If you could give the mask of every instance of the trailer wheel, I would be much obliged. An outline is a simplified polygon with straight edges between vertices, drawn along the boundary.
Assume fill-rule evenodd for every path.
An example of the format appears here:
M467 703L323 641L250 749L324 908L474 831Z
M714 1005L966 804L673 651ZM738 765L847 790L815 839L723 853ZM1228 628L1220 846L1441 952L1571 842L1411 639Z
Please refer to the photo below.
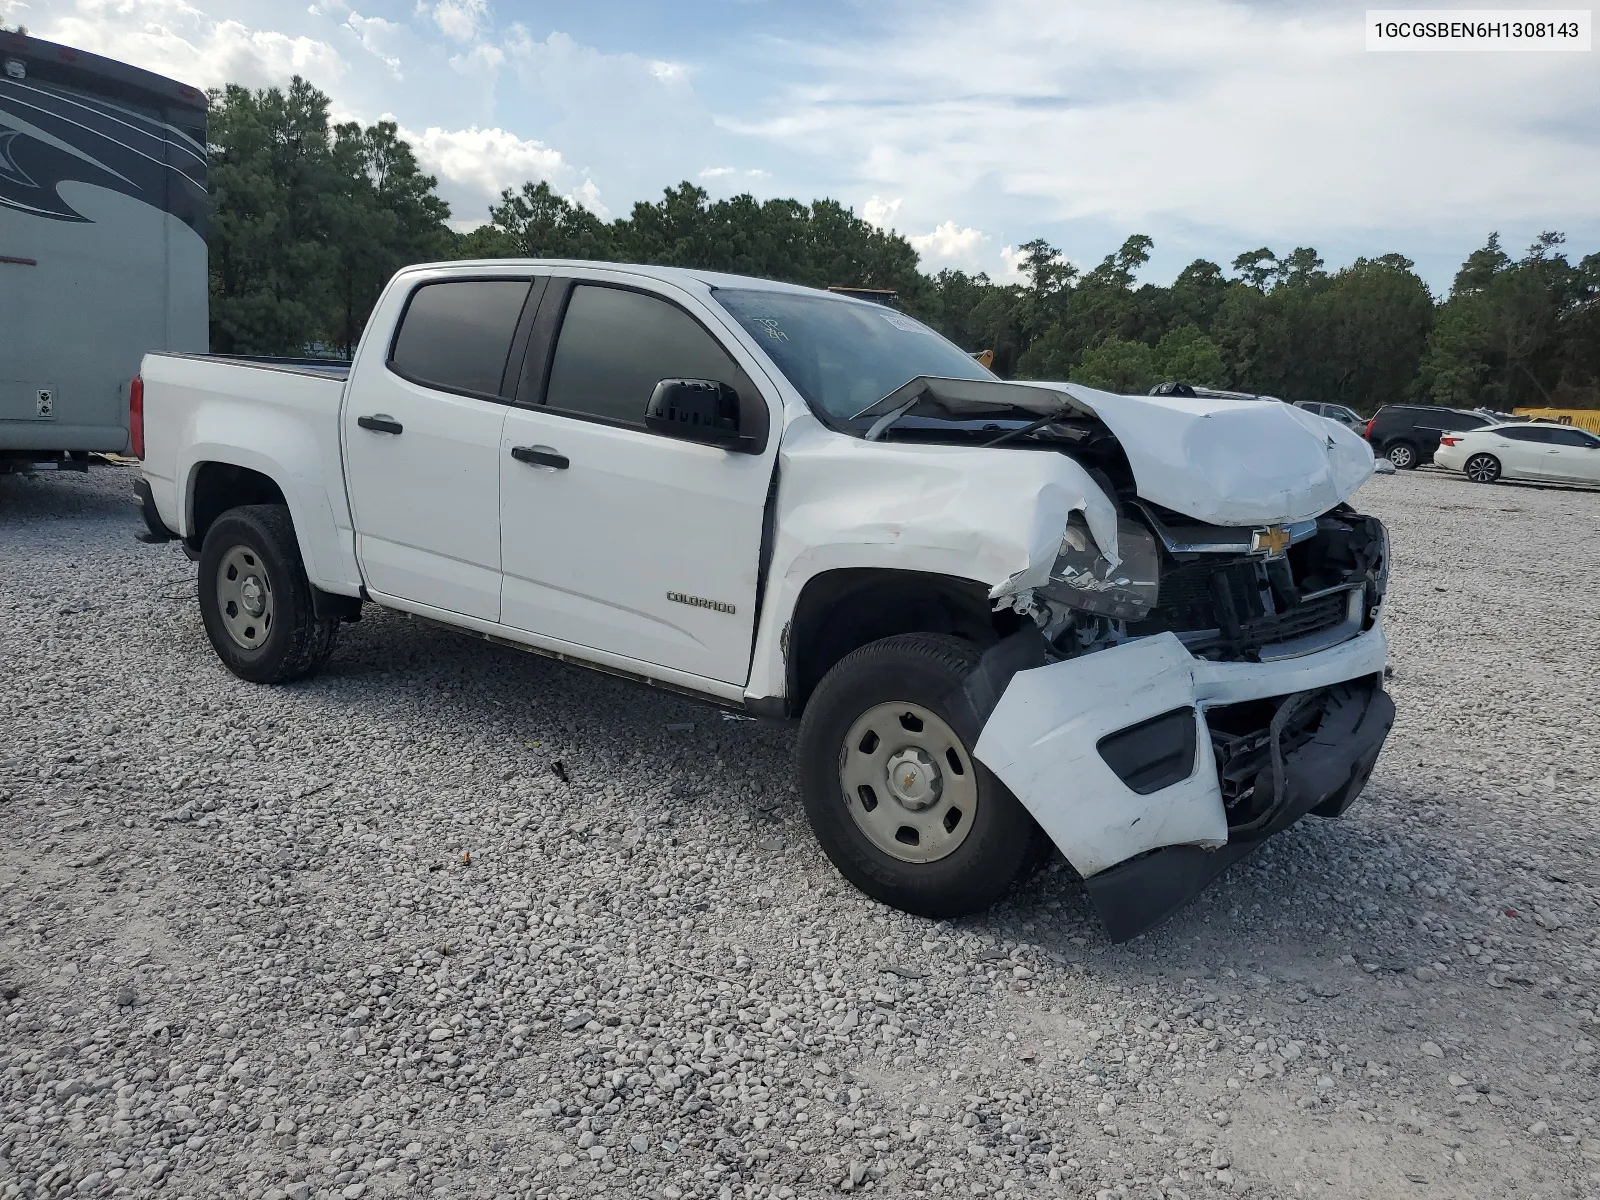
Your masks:
M800 733L802 792L808 817L824 851L845 878L872 898L914 914L939 918L967 915L990 907L1037 863L1043 834L1017 799L973 754L950 724L944 702L978 662L978 651L958 638L911 633L880 640L850 654L828 671L808 701Z
M334 649L339 621L318 619L313 611L312 588L304 569L287 507L268 504L236 507L221 514L207 529L199 561L198 598L207 635L218 657L238 677L255 683L283 683L312 674L321 668Z

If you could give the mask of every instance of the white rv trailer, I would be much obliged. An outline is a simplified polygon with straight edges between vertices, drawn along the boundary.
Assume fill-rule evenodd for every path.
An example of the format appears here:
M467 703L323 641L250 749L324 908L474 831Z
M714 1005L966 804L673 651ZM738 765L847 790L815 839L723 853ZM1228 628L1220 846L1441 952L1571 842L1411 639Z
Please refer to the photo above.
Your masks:
M129 448L129 387L146 352L208 350L205 94L197 89L128 65L18 33L0 32L0 469L84 465L90 452L123 452Z

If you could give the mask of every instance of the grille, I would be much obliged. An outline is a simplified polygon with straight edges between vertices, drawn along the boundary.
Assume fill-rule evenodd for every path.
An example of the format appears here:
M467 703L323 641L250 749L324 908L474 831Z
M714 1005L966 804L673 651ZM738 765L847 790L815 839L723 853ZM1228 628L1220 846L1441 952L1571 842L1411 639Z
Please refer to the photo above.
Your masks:
M1250 657L1267 647L1336 628L1346 620L1348 594L1342 591L1303 602L1288 559L1266 560L1242 556L1223 559L1211 558L1168 564L1160 579L1158 605L1145 620L1128 625L1130 637L1168 631L1180 633L1193 653L1205 657L1228 659Z
M1345 620L1348 604L1347 593L1342 592L1292 606L1282 613L1264 616L1241 622L1239 639L1242 645L1255 649L1287 641L1336 627Z

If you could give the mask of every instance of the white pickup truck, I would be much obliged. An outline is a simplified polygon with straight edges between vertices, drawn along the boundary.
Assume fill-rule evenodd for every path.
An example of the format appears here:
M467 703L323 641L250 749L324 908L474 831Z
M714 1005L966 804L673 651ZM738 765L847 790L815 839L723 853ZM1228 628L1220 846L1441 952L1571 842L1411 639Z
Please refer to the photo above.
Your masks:
M1263 839L1310 812L1337 817L1362 791L1393 720L1380 611L1387 579L1387 534L1344 502L1373 472L1370 448L1345 427L1278 402L1109 394L1069 383L1005 383L921 323L884 306L784 284L685 269L502 259L405 268L386 287L349 366L154 353L145 359L131 414L149 540L180 539L199 567L199 604L216 654L241 679L270 684L317 671L365 601L767 718L798 719L801 792L817 838L840 872L874 898L916 913L949 917L988 907L1055 845L1084 878L1112 938L1128 938L1163 918Z

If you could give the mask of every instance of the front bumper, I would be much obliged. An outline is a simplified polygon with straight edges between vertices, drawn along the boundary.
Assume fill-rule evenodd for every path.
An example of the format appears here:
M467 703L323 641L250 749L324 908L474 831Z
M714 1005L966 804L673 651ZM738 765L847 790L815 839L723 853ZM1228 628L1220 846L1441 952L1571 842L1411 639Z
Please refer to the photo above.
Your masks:
M1393 720L1393 705L1381 689L1388 645L1377 626L1339 645L1300 657L1262 663L1216 662L1193 657L1174 633L1159 634L1082 657L1014 673L982 726L974 754L1011 789L1082 876L1114 940L1130 938L1168 915L1264 839L1311 811L1337 816L1363 789ZM1296 705L1280 704L1268 743L1256 738L1257 758L1265 747L1268 774L1254 776L1257 795L1251 813L1230 815L1223 794L1236 762L1219 763L1207 710L1291 697ZM1290 741L1287 719L1309 704L1321 718L1309 736Z

